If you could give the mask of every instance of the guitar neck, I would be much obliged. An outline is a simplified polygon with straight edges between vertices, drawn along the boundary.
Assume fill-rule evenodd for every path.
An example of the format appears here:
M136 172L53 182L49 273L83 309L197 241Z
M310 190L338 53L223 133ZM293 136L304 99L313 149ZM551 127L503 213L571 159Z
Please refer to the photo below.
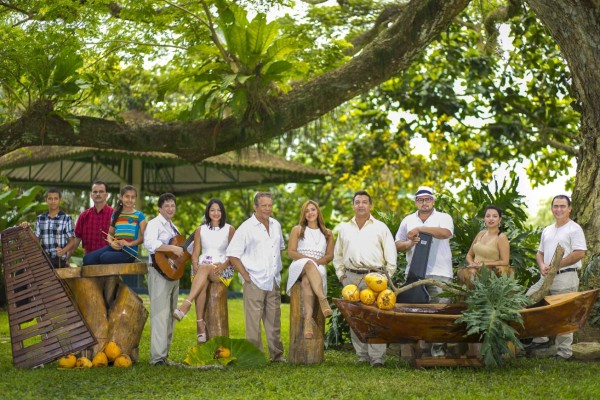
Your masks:
M194 241L194 234L193 232L183 244L181 247L185 250L187 251L188 246Z

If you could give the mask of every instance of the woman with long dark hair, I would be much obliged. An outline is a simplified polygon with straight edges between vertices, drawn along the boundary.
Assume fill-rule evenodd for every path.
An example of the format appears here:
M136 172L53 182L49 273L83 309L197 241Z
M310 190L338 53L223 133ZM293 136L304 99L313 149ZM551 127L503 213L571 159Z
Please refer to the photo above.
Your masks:
M138 245L143 243L143 236L147 223L144 215L141 211L135 210L135 202L137 198L137 190L132 185L127 185L122 188L119 195L118 203L111 218L111 223L109 230L106 234L107 245L102 248L85 255L83 259L83 265L104 264L114 264L135 262L138 255Z
M225 253L228 245L236 229L226 222L226 212L223 203L217 199L211 199L207 205L204 216L204 220L196 230L194 235L194 243L192 255L192 270L193 280L189 295L173 313L173 318L180 321L189 311L194 300L196 305L197 329L197 343L203 343L207 341L206 326L204 319L204 310L206 302L207 287L209 282L221 282L228 287L234 275L233 267Z
M290 295L292 286L301 279L303 299L302 297L305 323L304 324L304 336L308 339L313 338L314 334L313 328L314 322L312 317L316 298L324 316L331 316L332 312L326 296L327 290L326 270L325 266L333 259L334 239L331 231L326 228L318 203L312 200L307 200L302 207L298 225L292 228L288 244L288 255L294 260L289 268L287 291Z
M478 233L473 242L466 256L467 267L459 270L457 274L460 281L470 287L473 276L480 270L483 265L495 271L497 275L506 274L511 274L513 269L509 267L510 257L510 247L508 238L503 232L501 225L502 219L502 211L498 206L490 205L485 208L484 213L484 222L486 229Z

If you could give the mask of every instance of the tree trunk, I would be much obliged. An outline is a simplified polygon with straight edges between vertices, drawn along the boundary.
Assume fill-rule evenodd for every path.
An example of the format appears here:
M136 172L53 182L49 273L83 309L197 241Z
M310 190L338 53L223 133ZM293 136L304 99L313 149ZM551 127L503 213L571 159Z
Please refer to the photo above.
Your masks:
M581 113L581 145L579 153L575 187L573 193L573 217L583 228L588 246L587 257L600 252L600 180L600 69L597 64L600 59L600 1L594 0L526 0L532 9L549 31L564 55L570 69L573 81L572 93L578 103L574 105ZM600 277L596 276L595 287L600 284Z
M313 325L314 337L310 339L304 338L304 324L306 321L304 314L302 295L302 287L301 283L295 283L292 288L290 303L290 338L288 356L289 362L293 364L318 364L324 362L324 341L325 319L318 305L314 307L312 316L314 323Z

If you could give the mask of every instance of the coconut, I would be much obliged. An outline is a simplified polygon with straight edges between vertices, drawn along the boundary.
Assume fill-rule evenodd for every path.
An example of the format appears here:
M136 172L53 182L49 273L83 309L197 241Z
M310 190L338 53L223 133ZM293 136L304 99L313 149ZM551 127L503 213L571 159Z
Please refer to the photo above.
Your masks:
M115 342L111 341L106 344L106 345L103 350L107 357L109 362L114 362L117 357L121 354L121 349Z
M375 292L369 288L367 288L360 291L360 300L363 304L370 305L376 302L377 296Z
M365 276L365 282L368 287L375 292L381 292L387 289L387 284L388 282L387 277L382 274L378 273L370 273Z
M90 368L92 367L92 363L88 358L84 357L81 357L77 359L76 364L76 368Z
M231 355L231 350L221 345L216 350L214 356L215 359L222 358L229 358Z
M385 310L389 310L394 308L394 305L396 301L396 296L392 290L386 289L379 294L377 298L377 304L378 308Z
M108 359L105 353L101 351L97 353L94 357L92 361L93 366L98 368L103 367L107 367L108 365Z
M360 301L360 293L358 288L356 285L350 284L351 285L346 285L342 290L342 294L343 298L349 301L356 302Z
M129 356L125 354L120 354L114 361L113 366L118 367L124 368L128 368L132 366L132 362Z
M68 368L66 369L74 368L76 364L77 360L74 354L72 354L72 353L68 355L59 359L58 362L58 367L61 368Z

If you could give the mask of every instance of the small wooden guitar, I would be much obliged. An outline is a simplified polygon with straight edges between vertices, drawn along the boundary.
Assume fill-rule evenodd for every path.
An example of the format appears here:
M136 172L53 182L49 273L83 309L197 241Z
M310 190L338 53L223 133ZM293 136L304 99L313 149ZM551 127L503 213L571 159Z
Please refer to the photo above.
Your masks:
M184 251L180 258L171 252L161 252L159 251L155 253L153 259L156 266L158 266L159 272L166 278L170 280L179 280L183 275L187 261L191 260L191 255L187 250L188 246L194 241L194 233L187 240L181 235L174 236L168 244L182 247Z

